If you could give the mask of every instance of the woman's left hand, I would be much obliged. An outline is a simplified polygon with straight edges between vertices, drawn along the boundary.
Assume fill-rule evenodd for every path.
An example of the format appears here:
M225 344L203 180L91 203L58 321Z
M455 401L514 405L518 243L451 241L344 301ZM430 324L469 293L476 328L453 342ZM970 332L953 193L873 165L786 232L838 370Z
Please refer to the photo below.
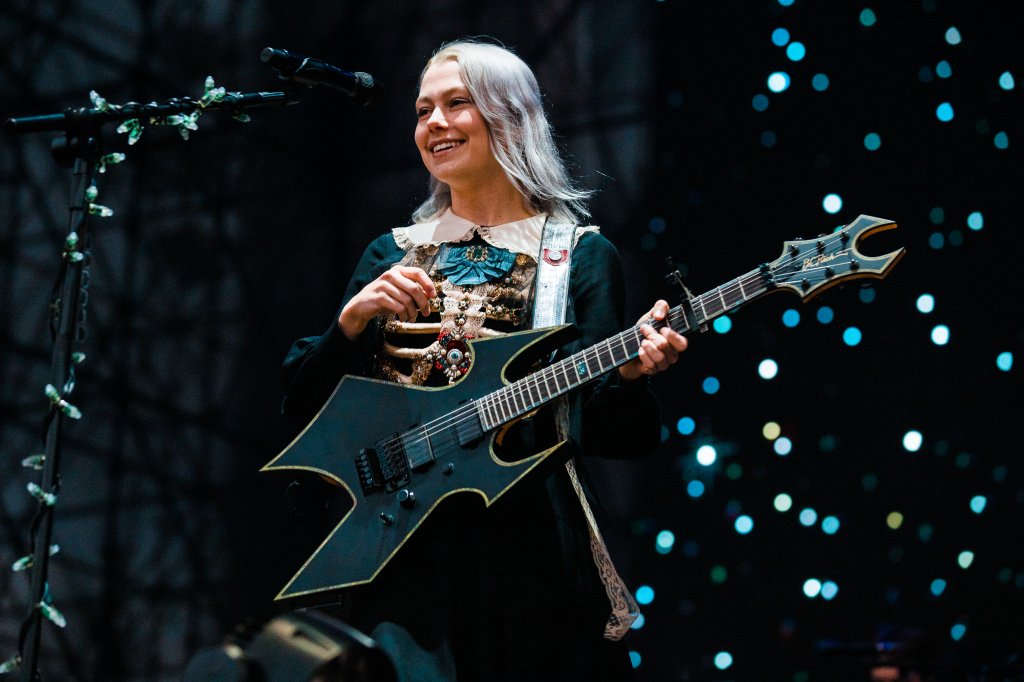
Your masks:
M644 376L649 376L665 370L677 362L679 354L687 348L687 339L667 325L657 330L646 322L653 318L659 321L664 320L670 308L665 300L658 300L651 310L639 319L640 329L644 335L637 358L619 367L619 373L624 380L632 381Z

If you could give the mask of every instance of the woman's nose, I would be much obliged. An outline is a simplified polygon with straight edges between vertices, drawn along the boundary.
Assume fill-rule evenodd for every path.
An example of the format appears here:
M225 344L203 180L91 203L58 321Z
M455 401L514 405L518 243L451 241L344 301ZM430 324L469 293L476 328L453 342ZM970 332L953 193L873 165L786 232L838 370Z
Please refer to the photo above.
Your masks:
M441 107L434 107L427 121L427 125L431 127L442 127L447 124Z

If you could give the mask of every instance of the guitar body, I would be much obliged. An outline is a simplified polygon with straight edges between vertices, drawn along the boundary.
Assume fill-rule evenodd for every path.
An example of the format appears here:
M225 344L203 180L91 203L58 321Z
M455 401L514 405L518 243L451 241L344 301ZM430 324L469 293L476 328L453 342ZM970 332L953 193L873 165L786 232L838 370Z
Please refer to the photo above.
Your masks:
M474 399L508 385L506 374L513 361L532 357L558 341L568 327L556 327L509 334L494 338L469 342L475 357L469 371L456 385L437 388L402 385L386 381L345 376L323 408L285 450L261 470L296 469L316 472L348 490L354 505L279 595L277 599L361 584L372 580L437 506L450 494L478 493L488 506L560 447L563 443L515 462L504 462L495 455L495 431L484 433L466 443L449 443L443 448L434 447L436 460L408 471L408 482L395 490L378 489L366 494L355 463L361 450L374 447L400 430L415 433L418 426L448 421Z

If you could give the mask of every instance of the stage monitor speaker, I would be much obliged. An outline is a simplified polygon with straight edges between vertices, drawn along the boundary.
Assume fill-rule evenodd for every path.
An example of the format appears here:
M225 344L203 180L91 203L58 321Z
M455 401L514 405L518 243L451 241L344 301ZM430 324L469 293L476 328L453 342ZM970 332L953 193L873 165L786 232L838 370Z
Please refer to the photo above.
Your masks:
M201 651L192 658L183 676L183 682L397 682L397 673L390 658L372 639L343 622L310 609L273 618L248 642L233 639L219 646Z

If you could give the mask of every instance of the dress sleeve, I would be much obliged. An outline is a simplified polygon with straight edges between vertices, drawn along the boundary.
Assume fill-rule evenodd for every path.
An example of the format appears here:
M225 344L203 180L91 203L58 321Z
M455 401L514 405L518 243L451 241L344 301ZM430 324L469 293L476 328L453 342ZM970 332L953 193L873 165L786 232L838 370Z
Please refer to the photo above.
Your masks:
M622 381L618 371L610 371L583 397L580 446L584 455L618 459L638 458L650 453L661 441L661 419L658 401L646 377L630 382ZM586 348L618 333L627 327L624 318L625 286L621 259L615 246L600 233L590 232L582 236L573 254L570 290L572 294L575 322L581 333L580 348Z
M367 375L371 370L377 330L375 325L368 325L361 336L352 342L347 338L337 324L338 316L346 303L369 283L402 258L404 252L398 248L391 233L380 236L368 245L356 267L348 285L341 305L325 331L319 335L302 338L294 342L287 353L282 366L284 393L281 409L283 415L291 421L304 425L320 410L345 374Z

